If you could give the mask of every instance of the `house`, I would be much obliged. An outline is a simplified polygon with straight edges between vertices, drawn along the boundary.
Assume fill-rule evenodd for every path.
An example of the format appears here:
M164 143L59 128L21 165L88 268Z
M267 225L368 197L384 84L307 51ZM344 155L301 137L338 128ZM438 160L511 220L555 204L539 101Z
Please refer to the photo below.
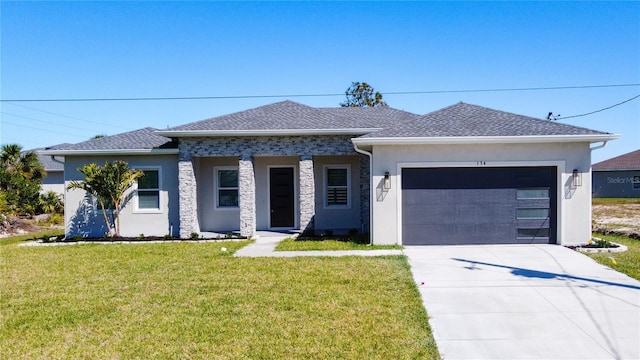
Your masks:
M292 230L320 233L330 230L335 234L355 231L369 233L374 244L405 244L551 243L566 244L584 243L590 236L590 184L591 144L616 139L617 135L514 114L465 103L458 103L423 116L387 107L371 108L316 108L290 101L277 103L162 130L147 128L76 144L48 154L65 156L65 182L83 179L77 168L87 163L121 159L150 175L149 181L139 182L123 212L122 234L126 236L171 234L187 238L191 233L239 231L242 235L251 236L258 230ZM81 191L73 190L65 195L67 235L100 236L106 231L93 199Z
M592 191L593 197L600 198L640 198L640 150L636 150L592 165L593 185Z
M45 193L52 191L63 196L64 192L64 177L63 173L64 169L64 156L51 156L43 154L43 151L61 148L70 144L65 143L47 147L30 150L36 152L39 160L46 172L46 176L42 179L41 188L41 193Z

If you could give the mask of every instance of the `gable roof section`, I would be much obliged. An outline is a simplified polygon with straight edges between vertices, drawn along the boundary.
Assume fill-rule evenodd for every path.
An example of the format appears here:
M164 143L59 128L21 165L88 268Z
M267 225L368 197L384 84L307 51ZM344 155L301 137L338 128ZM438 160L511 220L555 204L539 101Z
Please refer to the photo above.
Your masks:
M59 158L55 160L50 157L52 156L45 155L41 153L46 150L62 148L62 147L70 145L69 143L63 143L61 144L28 150L26 151L34 151L37 155L40 162L44 168L47 172L64 171L64 157Z
M640 149L613 158L596 163L592 167L593 170L606 170L610 171L615 170L640 170Z
M605 141L617 138L617 135L551 121L539 119L460 102L436 111L432 112L412 121L404 122L398 125L364 135L353 141L361 144L406 143L415 143L490 142L512 142L577 141L586 141L590 142Z
M42 151L47 155L80 155L101 154L105 155L110 154L147 154L178 153L177 144L170 139L157 134L157 129L148 127L142 129L89 140L82 142L59 147L49 150Z
M418 117L418 115L395 109L385 107L369 108L315 108L288 100L243 111L191 123L159 131L161 135L173 137L190 136L230 136L253 135L270 135L345 134L361 135L372 131L379 130L391 123L404 121Z

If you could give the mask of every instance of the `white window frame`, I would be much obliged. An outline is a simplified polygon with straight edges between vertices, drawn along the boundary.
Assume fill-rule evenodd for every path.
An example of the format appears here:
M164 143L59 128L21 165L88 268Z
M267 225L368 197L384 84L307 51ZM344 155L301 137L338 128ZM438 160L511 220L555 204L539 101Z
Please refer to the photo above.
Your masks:
M213 195L214 197L215 210L226 211L239 211L239 185L240 181L239 176L239 166L216 166L213 171L214 193ZM238 206L219 206L219 190L221 190L219 182L218 172L221 170L234 170L238 172L238 186L235 188L221 188L224 189L232 190L234 189L238 191Z
M148 166L144 167L136 167L135 170L148 171L158 171L158 188L152 189L140 189L143 191L158 191L158 208L139 208L138 185L138 181L135 182L134 189L134 213L163 213L162 208L163 201L162 188L162 166Z
M323 199L323 209L351 209L352 188L351 183L351 164L332 164L330 165L324 165L323 170L323 180L324 184ZM347 183L346 187L347 191L347 205L328 205L328 194L329 190L328 179L328 169L346 169L347 175Z

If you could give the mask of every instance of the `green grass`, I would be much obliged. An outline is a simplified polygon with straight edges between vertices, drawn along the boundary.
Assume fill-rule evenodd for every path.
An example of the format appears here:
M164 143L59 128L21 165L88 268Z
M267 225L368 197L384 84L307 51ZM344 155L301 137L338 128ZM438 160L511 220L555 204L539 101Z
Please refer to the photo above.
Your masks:
M640 204L640 198L592 198L592 204L595 205L606 205L627 204Z
M374 245L362 244L351 241L341 240L299 240L291 238L287 238L279 243L275 250L278 251L299 251L322 250L370 250L393 249L402 249L403 247L397 244L391 245Z
M610 241L628 246L628 251L617 253L584 253L600 263L610 267L618 271L626 274L636 279L640 280L640 240L632 239L624 236L595 234L594 236ZM617 263L613 263L612 259Z
M16 244L21 243L28 241L45 237L51 237L55 236L64 235L64 229L57 229L53 230L47 230L35 233L33 233L4 238L0 238L0 246L4 246Z
M0 270L2 277L0 300L0 347L4 358L66 358L133 359L137 358L246 359L436 359L438 354L418 292L405 257L281 258L235 258L230 255L247 242L108 245L99 244L44 247L18 247L15 243L22 240L6 239L0 249Z

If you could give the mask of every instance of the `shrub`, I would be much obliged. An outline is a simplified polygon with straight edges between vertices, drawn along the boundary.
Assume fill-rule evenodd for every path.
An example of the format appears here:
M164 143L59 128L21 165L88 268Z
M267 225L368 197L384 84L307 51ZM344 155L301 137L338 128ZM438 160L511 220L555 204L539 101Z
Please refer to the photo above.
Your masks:
M50 190L49 192L39 195L38 206L37 211L40 213L55 214L53 213L62 214L64 210L64 206L60 195Z
M198 240L199 238L199 234L196 232L192 232L190 235L190 239L193 240Z

